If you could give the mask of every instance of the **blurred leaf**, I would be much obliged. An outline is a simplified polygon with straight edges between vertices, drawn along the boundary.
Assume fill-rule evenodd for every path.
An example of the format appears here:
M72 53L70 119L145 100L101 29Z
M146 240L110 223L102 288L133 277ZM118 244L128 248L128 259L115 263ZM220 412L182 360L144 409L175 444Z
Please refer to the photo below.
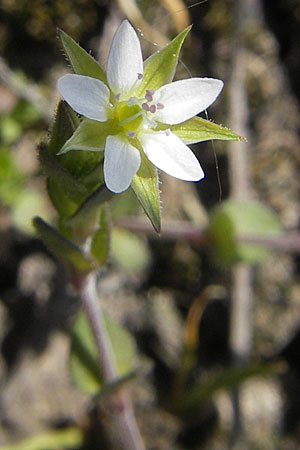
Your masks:
M241 136L237 135L229 129L225 127L221 126L202 118L198 117L194 117L188 121L175 125L169 125L159 124L157 130L162 130L169 129L187 144L191 144L203 141L210 140L234 140L238 141L242 140Z
M81 312L75 321L72 332L72 340L70 358L70 363L72 378L79 388L85 392L94 393L98 392L102 387L102 379L100 375L99 360L97 350L91 330L85 314ZM102 318L104 322L114 356L118 376L122 376L132 371L135 366L136 354L136 350L134 342L129 333L113 321L107 314L103 313Z
M11 117L22 126L22 128L28 127L36 122L41 119L41 114L32 104L27 101L23 99L19 99L16 105L12 111L11 113Z
M0 131L1 139L4 144L9 145L18 140L21 136L22 132L22 128L20 124L13 118L9 115L5 115L0 118Z
M23 185L25 180L23 175L19 169L16 165L11 151L10 151L5 148L0 147L0 197L1 201L7 205L15 204L19 195L20 195L23 189Z
M152 55L145 61L143 78L136 92L137 97L143 96L146 90L156 90L161 86L172 81L176 70L179 54L183 43L186 36L192 27L188 27L172 40L169 44Z
M156 168L152 164L145 155L143 151L141 151L141 165L138 171L133 178L131 186L135 193L145 212L149 218L154 228L158 232L160 232L161 225L160 220L160 198L158 184L158 176Z
M91 253L101 266L106 263L109 255L110 239L110 229L107 218L107 213L106 208L102 207L100 210L99 223L99 228L94 234L92 238L91 249Z
M76 428L70 428L66 429L60 429L53 431L46 432L41 434L29 437L20 441L16 443L0 446L0 450L44 450L49 449L53 450L72 449L79 449L83 444L83 440L84 440L82 431Z
M73 40L73 39L62 30L58 30L59 34L65 54L71 66L76 74L84 75L96 78L107 84L105 73L96 60Z
M52 253L66 265L69 269L78 274L83 275L88 273L94 269L94 262L89 255L85 254L80 248L66 238L55 229L38 217L34 217L33 223L37 233Z
M34 123L41 118L41 117L37 110L29 103L23 99L19 99L16 105L10 113L2 115L0 118L0 132L1 138L3 143L8 145L18 140L22 135L23 130Z
M197 407L202 403L210 399L218 390L231 389L240 385L249 378L259 376L271 376L280 373L282 370L282 365L277 363L251 363L247 365L239 367L231 367L225 370L221 374L213 375L215 376L210 375L209 379L199 382L188 390L186 390L175 406L175 411L180 414L190 411L192 408Z
M25 232L30 233L34 233L34 228L32 222L32 218L37 214L44 214L47 216L48 212L44 200L44 196L39 192L35 189L29 188L23 189L18 196L16 201L11 211L12 220L15 226Z
M141 238L135 234L123 229L114 228L112 231L111 242L111 253L112 257L117 264L126 269L130 271L137 272L141 272L149 265L151 257L147 243Z
M209 233L211 248L211 254L215 262L220 265L227 265L239 261L243 261L249 263L256 263L260 261L269 254L269 250L264 247L257 244L244 243L238 242L238 236L245 236L249 237L262 236L269 237L279 234L281 230L281 226L278 218L275 213L261 203L255 201L243 202L239 202L227 201L215 209L211 217L209 228Z

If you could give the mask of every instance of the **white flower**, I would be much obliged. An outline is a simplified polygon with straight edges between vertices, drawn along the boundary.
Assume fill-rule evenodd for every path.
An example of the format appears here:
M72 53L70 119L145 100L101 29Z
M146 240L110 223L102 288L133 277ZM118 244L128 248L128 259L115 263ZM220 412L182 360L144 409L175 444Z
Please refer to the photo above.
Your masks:
M143 78L143 59L139 40L136 33L128 21L124 19L114 36L107 61L106 74L108 85L97 79L77 74L67 74L58 79L58 90L66 102L78 113L93 121L104 122L111 120L116 122L113 132L107 136L104 151L104 179L108 189L115 193L122 192L130 186L133 177L140 167L142 150L153 164L170 175L186 181L198 181L204 177L204 173L196 157L186 144L169 129L158 131L158 124L174 125L186 121L207 108L215 101L223 86L223 81L207 78L192 78L173 82L162 86L155 91L145 90L143 99L135 97L135 93Z

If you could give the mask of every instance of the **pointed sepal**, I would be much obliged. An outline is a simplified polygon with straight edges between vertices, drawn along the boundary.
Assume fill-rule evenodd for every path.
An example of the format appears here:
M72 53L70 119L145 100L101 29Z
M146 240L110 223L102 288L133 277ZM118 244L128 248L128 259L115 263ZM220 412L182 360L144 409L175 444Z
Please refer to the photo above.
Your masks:
M165 84L170 83L173 79L176 69L181 48L186 36L192 27L188 27L173 39L169 44L152 55L144 62L144 72L142 81L137 90L136 95L144 95L146 90L155 90Z
M197 116L184 122L175 125L171 125L159 124L156 131L169 129L175 134L187 145L199 142L210 140L227 140L240 141L244 139L237 134L233 132L228 128L214 123L210 121Z
M89 76L100 80L107 84L105 73L97 61L78 44L66 33L62 30L58 30L59 36L66 56L73 70L76 74Z
M138 171L134 177L132 181L131 186L137 197L146 214L149 218L154 228L158 232L160 232L161 225L160 208L160 197L158 184L158 176L157 171L154 165L149 161L144 152L141 152L141 165Z

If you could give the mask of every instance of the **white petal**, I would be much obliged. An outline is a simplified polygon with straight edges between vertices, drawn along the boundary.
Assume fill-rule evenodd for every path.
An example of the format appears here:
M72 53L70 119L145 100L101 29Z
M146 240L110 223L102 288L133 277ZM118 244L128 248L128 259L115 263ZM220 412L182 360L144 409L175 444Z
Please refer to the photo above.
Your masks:
M124 20L119 27L114 36L108 57L106 73L108 82L110 87L115 94L120 94L120 99L127 99L133 87L137 87L140 82L139 78L142 73L143 75L143 62L140 42L135 31L128 21Z
M104 175L105 183L108 189L115 193L119 193L126 190L130 185L133 177L139 168L141 160L139 151L125 140L117 136L108 136L106 142L104 158Z
M176 135L169 131L166 132L162 131L161 132L143 133L139 138L145 153L150 161L161 170L176 178L188 181L198 181L205 176L198 160L193 153Z
M153 100L155 104L160 103L164 107L161 109L157 109L153 117L155 119L163 123L172 124L180 123L185 121L208 108L217 98L223 87L223 83L221 80L206 78L191 78L189 79L176 81L161 87L154 93Z
M57 87L61 95L68 104L78 113L83 115L88 118L102 122L107 121L107 111L109 99L109 89L103 82L97 79L81 75L73 74L67 74L58 79Z

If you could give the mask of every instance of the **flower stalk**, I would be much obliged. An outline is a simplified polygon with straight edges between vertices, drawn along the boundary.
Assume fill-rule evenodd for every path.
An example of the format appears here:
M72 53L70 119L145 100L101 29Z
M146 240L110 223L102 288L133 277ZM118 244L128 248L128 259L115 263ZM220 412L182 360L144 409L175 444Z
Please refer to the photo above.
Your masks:
M83 307L87 315L94 338L98 353L100 367L104 383L109 384L115 381L118 377L114 357L108 337L106 328L98 298L96 280L96 273L92 272L81 280L80 285L80 293ZM111 422L107 428L108 432L108 437L114 446L127 450L146 450L135 419L132 406L131 401L124 388L122 388L111 394L106 404L111 414L110 416Z

